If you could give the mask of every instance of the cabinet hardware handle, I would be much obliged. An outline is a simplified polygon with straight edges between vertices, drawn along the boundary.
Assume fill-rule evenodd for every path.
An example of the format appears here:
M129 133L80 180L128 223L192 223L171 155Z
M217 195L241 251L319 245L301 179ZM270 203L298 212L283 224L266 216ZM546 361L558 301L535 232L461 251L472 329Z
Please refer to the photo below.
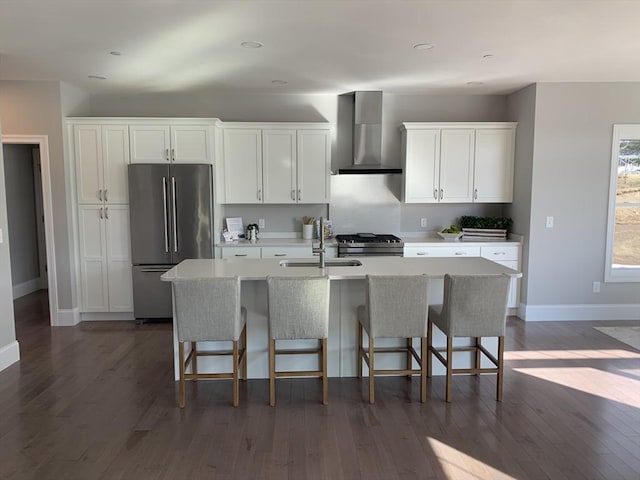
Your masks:
M464 252L455 252L456 257L457 256L462 256L467 254Z
M175 150L173 147L171 150L171 161L175 161Z
M258 200L261 201L262 201L262 194L261 189L258 189L257 194Z
M99 189L98 192L98 197L101 202L102 202L102 189Z
M103 208L100 208L99 211L99 218L101 219L105 218L103 216Z
M495 252L492 254L497 255L506 255L506 252Z
M106 207L105 210L105 218L108 219L109 219L108 211L108 207Z
M298 201L301 201L301 197L302 197L300 188L298 191Z
M248 255L246 254L235 254L236 257L245 257Z
M165 149L165 157L166 161L169 161L170 160L169 155L169 149L167 149L169 148Z
M437 201L438 197L438 189L434 189L434 199L436 199Z
M440 200L444 199L443 198L443 189L440 189Z
M288 255L285 253L277 253L273 255L275 256L273 257L283 257Z
M477 200L478 198L478 189L476 189L478 188L474 189L474 199Z
M176 197L177 193L176 182L175 177L171 177L172 183L172 190L173 212L173 234L174 252L178 252L178 230L177 225L178 221L177 214L177 199Z
M167 204L167 181L166 177L162 177L163 183L163 201L164 223L164 229L165 249L165 253L169 253L169 236L168 227Z
M417 255L420 256L425 256L428 254L425 252L417 252Z
M104 189L104 201L107 202L108 202L108 198L107 194L108 190L106 189Z
M295 190L291 190L291 199L295 201Z

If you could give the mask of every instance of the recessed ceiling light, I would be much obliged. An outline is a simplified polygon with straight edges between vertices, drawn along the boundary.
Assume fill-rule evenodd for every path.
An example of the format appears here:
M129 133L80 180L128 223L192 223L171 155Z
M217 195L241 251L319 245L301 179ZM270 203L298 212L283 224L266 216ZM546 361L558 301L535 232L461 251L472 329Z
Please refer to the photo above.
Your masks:
M120 56L123 54L119 51L109 51L110 55L115 56Z
M467 85L474 86L479 86L484 84L484 82L478 81L471 81L467 82Z
M259 42L255 41L245 41L241 43L241 46L245 48L255 49L263 47L263 44Z
M494 58L495 55L493 54L487 54L483 55L484 60L485 59L489 59Z
M421 43L413 45L415 46L412 47L417 50L429 50L434 48L435 46L434 44L426 43Z
M87 77L91 79L102 80L106 80L107 78L106 76L102 75L91 74Z
M271 84L280 86L282 85L286 85L288 82L284 80L272 80Z

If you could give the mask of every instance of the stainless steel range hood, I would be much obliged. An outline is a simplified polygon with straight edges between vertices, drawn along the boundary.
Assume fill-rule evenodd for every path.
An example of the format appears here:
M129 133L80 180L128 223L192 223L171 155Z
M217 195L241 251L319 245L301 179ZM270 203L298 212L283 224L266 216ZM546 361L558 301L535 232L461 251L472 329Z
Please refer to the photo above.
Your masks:
M382 166L382 91L359 91L354 94L353 129L353 166L337 170L339 174L379 174L402 173L401 168Z

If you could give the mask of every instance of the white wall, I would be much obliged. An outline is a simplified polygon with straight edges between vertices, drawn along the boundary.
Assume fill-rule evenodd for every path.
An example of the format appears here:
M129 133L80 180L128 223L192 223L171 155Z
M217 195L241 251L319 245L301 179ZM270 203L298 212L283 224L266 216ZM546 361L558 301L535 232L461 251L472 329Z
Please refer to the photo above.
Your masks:
M38 257L38 244L36 224L36 211L32 154L32 145L9 144L3 146L8 224L8 232L11 246L10 250L12 285L18 285L40 277Z
M535 132L533 159L527 300L527 305L618 304L640 304L640 283L603 283L601 293L592 293L592 282L604 280L608 196L612 134L612 125L616 123L640 123L640 83L543 83L537 85L535 105ZM554 216L554 229L545 228L545 216ZM635 318L640 318L640 308L636 308Z
M0 370L11 364L19 359L15 331L11 276L9 243L8 236L8 226L5 196L6 188L4 177L4 165L2 149L0 147L0 230L2 230L3 241L0 245ZM2 127L0 121L0 138L2 134Z

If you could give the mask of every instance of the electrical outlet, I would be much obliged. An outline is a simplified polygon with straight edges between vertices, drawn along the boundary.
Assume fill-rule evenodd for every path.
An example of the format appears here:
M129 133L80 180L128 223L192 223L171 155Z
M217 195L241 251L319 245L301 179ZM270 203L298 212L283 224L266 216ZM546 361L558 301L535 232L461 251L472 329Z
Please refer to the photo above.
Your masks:
M600 291L601 283L598 281L594 281L593 284L593 293L600 293Z
M258 222L258 227L261 229L265 228L265 219L259 219Z
M552 216L547 216L546 219L546 228L553 228L554 226L554 217Z
M427 218L421 218L420 223L420 227L422 228L426 228L427 226Z

